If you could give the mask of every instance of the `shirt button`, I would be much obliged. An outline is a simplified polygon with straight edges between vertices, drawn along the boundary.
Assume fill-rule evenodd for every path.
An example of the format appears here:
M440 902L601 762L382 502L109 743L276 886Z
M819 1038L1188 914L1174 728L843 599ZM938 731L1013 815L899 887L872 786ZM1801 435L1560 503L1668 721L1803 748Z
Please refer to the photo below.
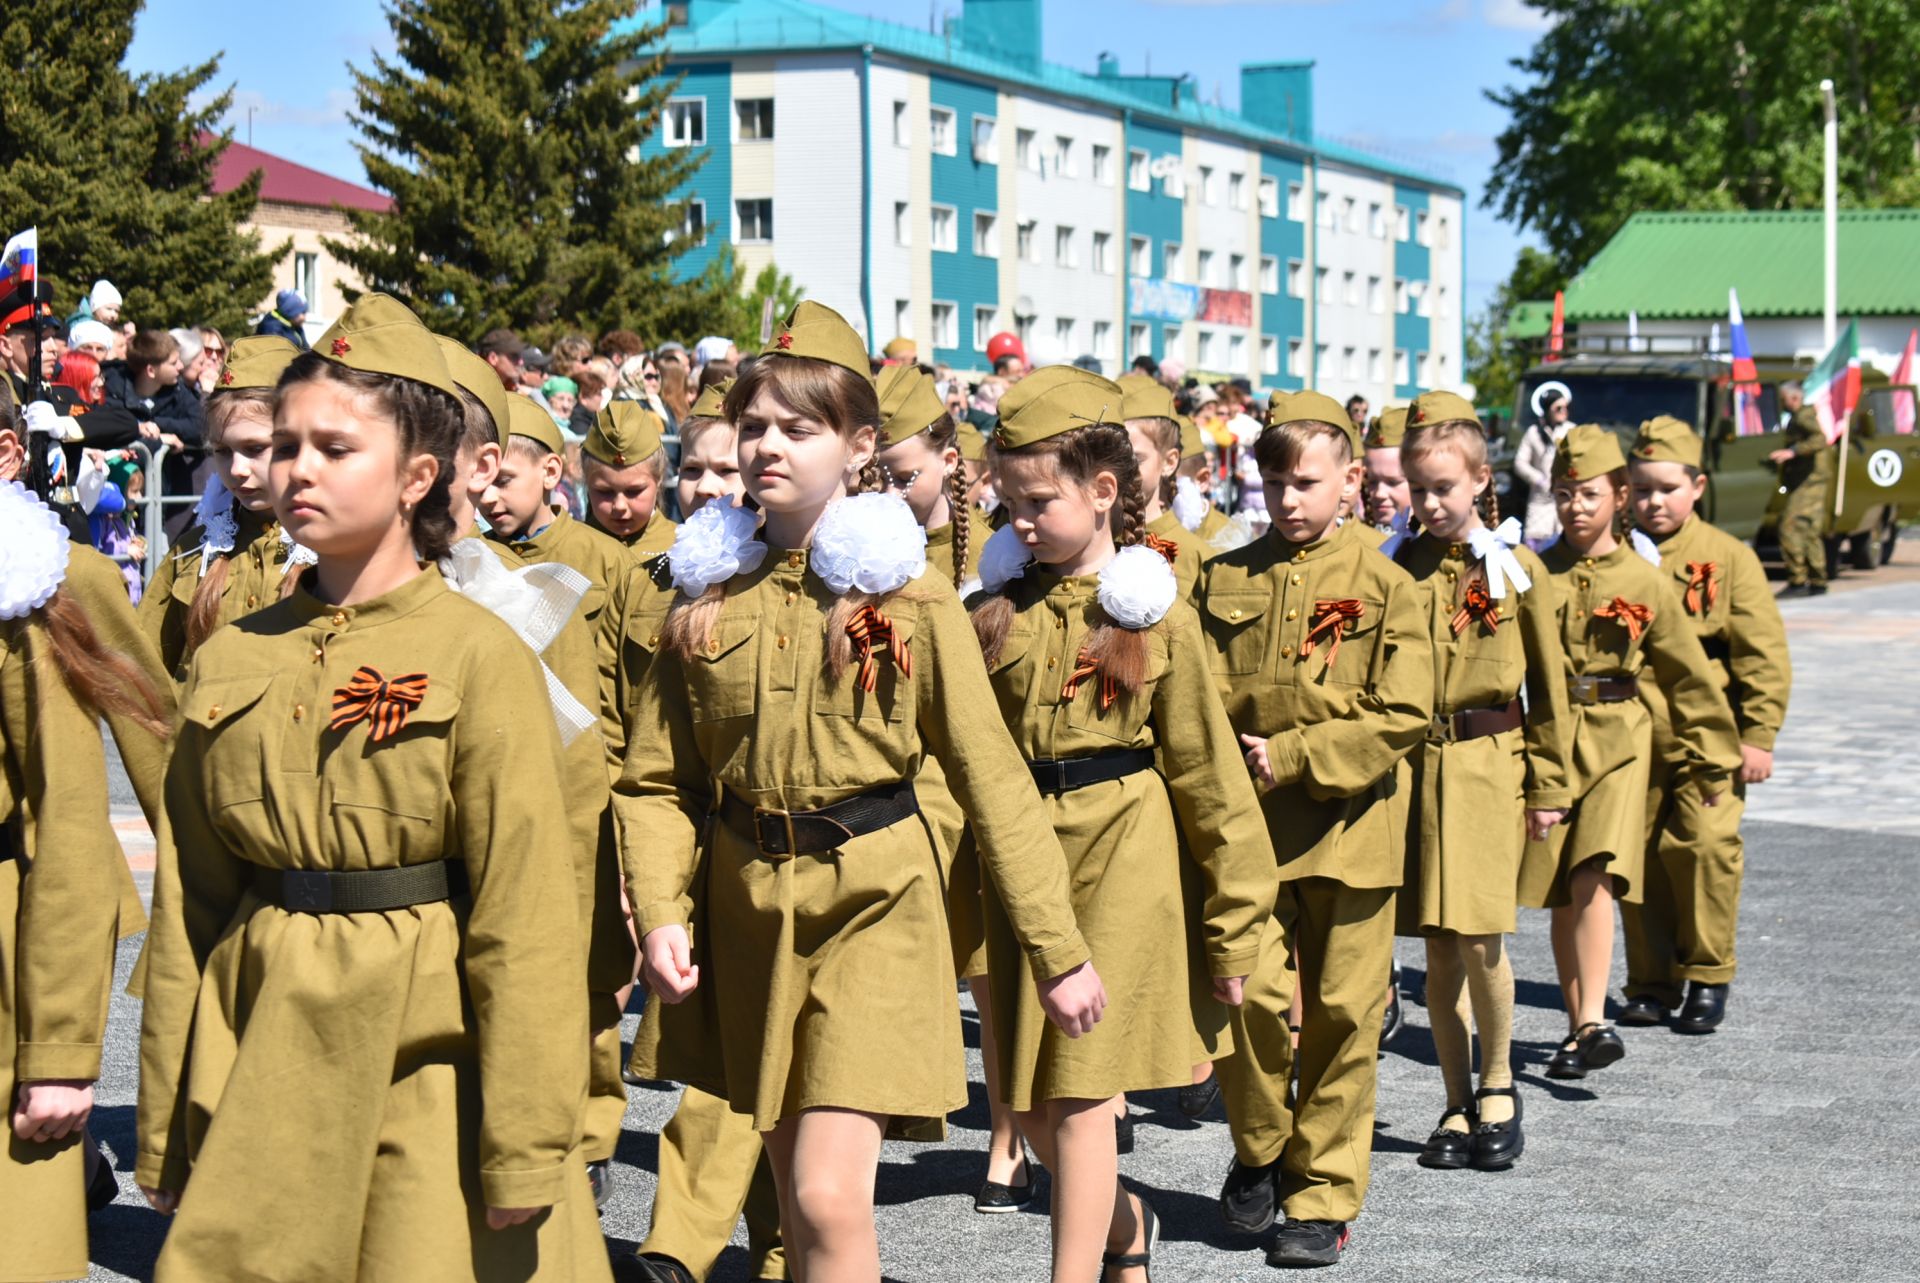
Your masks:
M331 623L336 627L343 627L347 622L347 617L343 611L336 611L331 617Z
M1298 615L1298 611L1297 608L1290 608L1286 615L1286 619L1290 621L1297 619Z
M777 639L776 644L778 648L783 650L787 648L790 639L788 635L782 634Z
M1304 550L1296 552L1296 553L1293 559L1296 562L1304 561L1306 554Z
M1228 616L1230 620L1239 620L1243 615L1243 611L1237 608L1229 611Z
M1575 618L1584 618L1586 612L1581 609L1576 609L1575 614Z
M256 594L249 594L247 601L248 608L256 607L258 603L258 598Z
M720 642L716 639L710 639L707 643L706 650L711 654L718 654L720 647Z
M221 707L218 703L210 706L207 715L209 720L217 719L221 712Z
M1291 658L1293 654L1293 648L1290 646L1283 646L1281 652L1282 658Z
M794 552L789 554L787 561L787 565L791 568L799 568L802 564L803 560L802 553Z
M785 604L789 606L794 605L797 600L798 593L790 590L785 597Z
M1051 670L1055 669L1057 665L1057 659L1050 657L1047 662L1047 668Z
M292 719L297 722L303 720L305 710L303 704L296 704L292 711Z
M316 647L313 652L313 662L320 663L324 661L324 649L320 647Z
M1291 584L1298 585L1302 583L1302 576L1296 573L1291 576Z
M660 639L658 634L653 634L648 637L647 646L654 647L658 645Z
M1454 582L1457 577L1455 571L1447 571L1445 577L1450 582Z

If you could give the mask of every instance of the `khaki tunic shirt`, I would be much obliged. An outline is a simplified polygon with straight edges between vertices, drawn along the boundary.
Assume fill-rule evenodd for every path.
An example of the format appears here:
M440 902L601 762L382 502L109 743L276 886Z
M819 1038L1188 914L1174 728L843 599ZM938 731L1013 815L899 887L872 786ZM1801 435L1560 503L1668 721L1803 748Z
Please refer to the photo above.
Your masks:
M1796 490L1809 482L1824 484L1833 481L1836 469L1836 451L1820 425L1817 413L1812 406L1803 405L1792 417L1786 429L1786 447L1794 452L1795 457L1781 466L1781 483L1787 490Z
M585 523L590 530L607 536L627 549L634 559L643 562L671 547L677 537L678 525L657 508L645 527L631 536L622 537L604 529L589 515Z
M1283 880L1323 876L1357 888L1396 887L1402 882L1406 810L1396 767L1427 732L1433 709L1434 678L1425 605L1407 573L1372 548L1350 522L1316 543L1295 546L1271 533L1208 561L1201 582L1202 616L1230 721L1237 732L1265 737L1276 785L1261 799ZM1360 614L1345 626L1336 652L1326 634L1307 644L1324 601L1357 601Z
M205 569L204 530L197 526L187 530L158 566L143 595L137 614L142 628L175 682L184 680L188 658L186 621ZM230 565L216 618L215 629L277 600L285 556L272 513L236 512L237 530L234 549L225 555Z
M1179 599L1190 604L1194 602L1202 565L1214 552L1197 533L1185 529L1169 507L1146 526L1146 532L1176 545L1177 553L1172 563L1180 593Z
M168 777L143 1023L137 1178L144 1185L180 1190L192 1165L195 1202L228 1203L235 1222L253 1217L250 1195L267 1172L314 1204L310 1218L280 1231L289 1260L333 1254L332 1237L356 1234L369 1199L386 1192L365 1165L374 1148L409 1143L382 1130L383 1109L417 1121L420 1144L450 1124L453 1096L430 1108L404 1092L405 1070L427 1058L454 1065L476 1094L476 1110L460 1114L484 1202L505 1208L559 1203L569 1183L586 1080L588 990L566 819L554 809L560 753L544 680L530 650L487 610L456 595L431 567L396 590L358 606L332 607L303 592L218 633L195 658L182 699L184 721ZM462 861L472 886L466 897L378 914L297 914L277 908L250 889L254 869L381 869L438 860ZM392 678L423 672L428 689L398 732L376 745L366 722L329 730L330 700L363 665Z
M1792 673L1785 626L1763 567L1751 546L1693 515L1660 545L1661 565L1714 670L1718 684L1732 706L1740 743L1771 752L1785 718ZM1641 690L1654 719L1656 748L1666 757L1676 745L1666 704L1657 687Z

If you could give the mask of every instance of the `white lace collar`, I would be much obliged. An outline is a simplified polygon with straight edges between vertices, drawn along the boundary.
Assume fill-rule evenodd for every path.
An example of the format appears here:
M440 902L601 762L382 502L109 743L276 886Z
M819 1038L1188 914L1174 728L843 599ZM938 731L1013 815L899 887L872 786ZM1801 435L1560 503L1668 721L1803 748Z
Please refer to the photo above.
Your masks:
M19 619L44 605L54 595L66 577L71 551L66 529L57 514L19 482L0 482L0 546L6 553L0 560L0 620Z
M232 495L216 472L208 477L194 515L203 532L203 541L199 550L204 560L234 551L238 531L238 519Z

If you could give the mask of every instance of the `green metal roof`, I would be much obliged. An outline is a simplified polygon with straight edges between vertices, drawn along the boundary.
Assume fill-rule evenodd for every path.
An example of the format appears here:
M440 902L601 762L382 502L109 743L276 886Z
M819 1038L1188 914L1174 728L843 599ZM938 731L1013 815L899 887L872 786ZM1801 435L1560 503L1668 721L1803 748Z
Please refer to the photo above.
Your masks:
M1459 185L1330 140L1302 141L1263 129L1233 111L1184 98L1175 105L1169 77L1132 79L1092 75L1049 62L1027 67L968 48L956 34L937 34L797 0L737 0L720 13L692 25L670 29L664 40L674 61L745 54L785 54L808 51L873 49L879 53L939 66L998 84L1007 84L1129 112L1146 121L1208 131L1269 149L1347 164L1464 198ZM658 11L649 11L615 25L620 32L659 21Z
M1632 311L1642 318L1717 318L1728 313L1728 289L1737 289L1743 313L1748 317L1821 315L1824 307L1823 215L1817 211L1784 212L1643 213L1632 216L1565 291L1567 320L1624 319ZM1842 210L1838 216L1838 310L1841 315L1920 314L1920 209Z
M1551 300L1529 300L1515 303L1509 310L1503 337L1509 340L1534 339L1548 336L1551 331L1553 304Z

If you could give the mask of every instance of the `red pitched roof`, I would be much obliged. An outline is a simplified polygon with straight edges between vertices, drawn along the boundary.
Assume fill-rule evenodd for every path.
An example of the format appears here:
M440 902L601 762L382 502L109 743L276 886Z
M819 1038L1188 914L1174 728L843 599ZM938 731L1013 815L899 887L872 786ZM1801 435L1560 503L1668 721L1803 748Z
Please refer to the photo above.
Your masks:
M259 196L262 200L329 209L333 205L384 213L393 207L391 197L237 142L230 142L215 164L213 190L217 195L235 189L255 170L264 172Z

